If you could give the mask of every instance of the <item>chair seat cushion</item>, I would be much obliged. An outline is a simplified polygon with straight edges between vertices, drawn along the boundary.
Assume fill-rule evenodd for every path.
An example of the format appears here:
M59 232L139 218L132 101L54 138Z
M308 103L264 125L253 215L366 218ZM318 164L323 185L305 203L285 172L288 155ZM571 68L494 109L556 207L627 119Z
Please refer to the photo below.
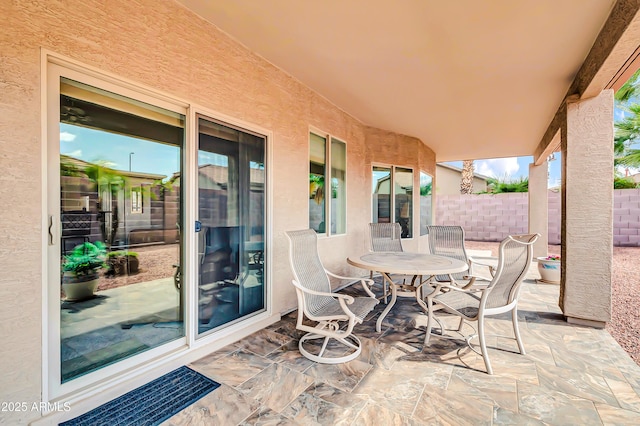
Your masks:
M441 294L435 297L436 302L458 311L464 315L472 318L477 316L479 310L480 298L477 294L453 290L450 290L449 292Z
M347 307L356 317L361 323L367 314L380 302L377 299L369 297L354 297L354 304L347 305ZM315 313L316 316L325 318L346 315L338 300L331 298L329 302L321 308L322 309Z

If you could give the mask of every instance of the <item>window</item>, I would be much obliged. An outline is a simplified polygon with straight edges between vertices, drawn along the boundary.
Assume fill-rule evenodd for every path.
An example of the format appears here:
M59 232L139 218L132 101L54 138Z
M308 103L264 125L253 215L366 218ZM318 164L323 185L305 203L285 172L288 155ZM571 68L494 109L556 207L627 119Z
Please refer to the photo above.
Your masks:
M143 211L142 187L141 186L131 187L131 214L141 214Z
M334 235L346 233L346 144L328 135L321 136L311 132L310 137L309 199L309 227L320 234ZM330 226L327 230L326 218L330 218ZM330 182L328 188L325 182ZM326 159L330 159L329 164Z
M427 235L427 226L432 225L432 177L424 172L420 172L420 235Z
M402 238L412 238L413 234L413 169L391 166L393 167L374 166L372 177L372 221L375 223L387 223L394 222L399 223L402 229Z

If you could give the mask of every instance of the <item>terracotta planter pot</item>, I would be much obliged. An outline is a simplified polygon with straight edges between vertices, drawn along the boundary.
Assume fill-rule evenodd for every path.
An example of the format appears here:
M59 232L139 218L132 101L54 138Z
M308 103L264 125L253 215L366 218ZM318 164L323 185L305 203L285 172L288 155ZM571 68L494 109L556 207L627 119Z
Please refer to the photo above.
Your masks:
M561 275L561 260L548 260L544 257L537 257L538 265L538 270L541 276L540 282L554 284L559 284Z

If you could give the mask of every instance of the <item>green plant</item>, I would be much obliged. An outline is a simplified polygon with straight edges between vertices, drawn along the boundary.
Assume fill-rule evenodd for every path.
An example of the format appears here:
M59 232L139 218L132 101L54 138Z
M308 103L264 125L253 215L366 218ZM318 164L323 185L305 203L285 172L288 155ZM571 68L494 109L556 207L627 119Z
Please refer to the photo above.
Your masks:
M630 179L621 177L614 177L614 189L630 189L637 188L639 184Z
M135 257L137 258L139 256L137 252L133 252L124 250L118 250L120 251L115 251L107 253L106 258L107 256L107 259L115 257L121 257L128 256Z
M432 182L430 182L426 184L420 186L420 195L422 196L426 196L431 195L432 191Z
M97 270L105 266L106 250L106 246L100 240L94 243L86 242L75 247L69 254L64 257L64 261L62 267L64 272L70 272L79 277L86 277L96 274Z
M501 193L528 192L528 178L522 176L520 179L513 181L491 178L487 179L488 186L489 190L487 192L496 194Z

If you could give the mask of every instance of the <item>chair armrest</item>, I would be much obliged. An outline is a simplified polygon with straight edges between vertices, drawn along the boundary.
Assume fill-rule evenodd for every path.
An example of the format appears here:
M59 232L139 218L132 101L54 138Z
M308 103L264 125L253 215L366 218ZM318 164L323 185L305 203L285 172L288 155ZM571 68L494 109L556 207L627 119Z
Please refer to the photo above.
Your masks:
M469 270L472 270L473 265L484 266L489 268L489 271L492 277L494 276L496 268L497 268L498 258L494 257L468 257L469 265Z
M302 286L296 281L292 280L293 285L299 290L307 294L329 297L339 299L343 299L347 304L351 304L354 302L354 298L351 296L338 293L334 293L320 292L308 289Z
M343 280L354 281L360 281L366 293L371 297L375 298L375 294L371 291L371 287L373 287L374 283L372 279L357 277L348 277L340 276L329 271L325 269L327 275Z

